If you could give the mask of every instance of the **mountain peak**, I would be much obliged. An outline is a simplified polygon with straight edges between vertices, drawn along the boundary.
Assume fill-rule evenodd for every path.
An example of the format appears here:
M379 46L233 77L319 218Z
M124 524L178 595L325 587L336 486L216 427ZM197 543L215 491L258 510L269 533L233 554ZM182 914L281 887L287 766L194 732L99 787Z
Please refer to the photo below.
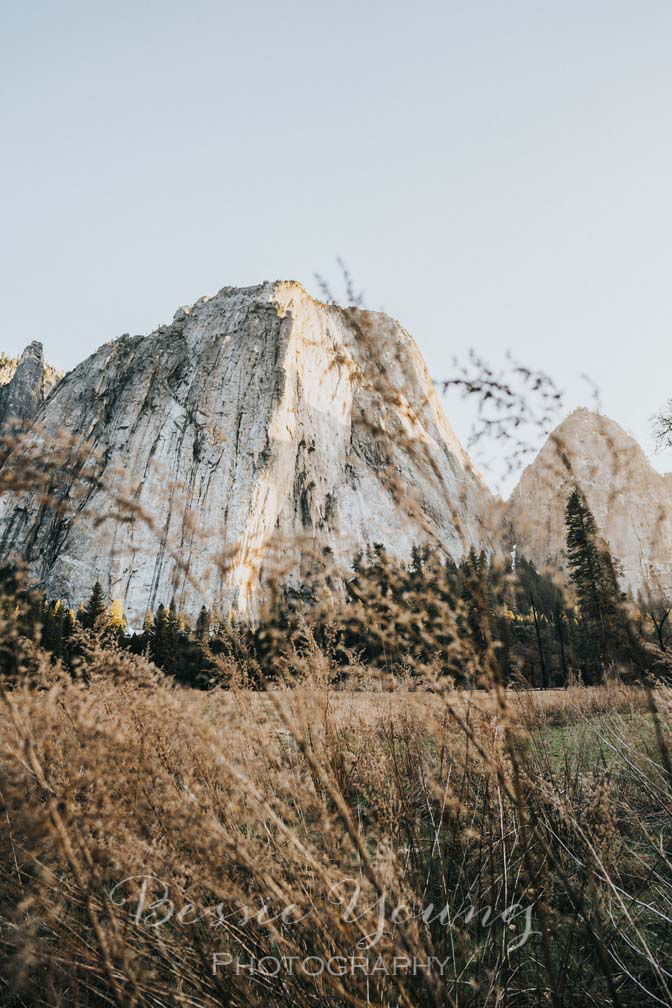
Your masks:
M0 429L6 433L10 428L22 428L34 420L43 404L46 397L62 376L62 373L44 361L43 344L38 341L31 341L19 357L11 357L5 354L0 354Z
M622 567L624 587L656 594L672 594L672 521L669 480L652 467L640 445L611 418L586 408L579 408L570 413L551 434L535 459L524 471L507 504L508 522L521 551L538 566L562 567L566 565L564 510L569 493L575 486L581 491L593 513L599 530Z

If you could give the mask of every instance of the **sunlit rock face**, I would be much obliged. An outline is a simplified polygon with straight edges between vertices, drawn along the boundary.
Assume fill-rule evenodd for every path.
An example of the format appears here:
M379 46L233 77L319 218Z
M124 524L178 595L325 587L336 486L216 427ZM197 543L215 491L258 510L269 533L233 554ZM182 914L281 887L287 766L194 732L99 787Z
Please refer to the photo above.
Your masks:
M525 469L507 505L508 522L518 549L539 567L566 568L565 509L568 496L575 486L581 491L594 515L597 526L622 568L622 587L636 592L672 596L672 497L669 476L661 475L653 469L639 445L609 418L586 409L577 409L552 434L533 463Z
M98 578L110 598L121 599L133 625L141 622L147 609L174 598L192 616L203 603L224 613L234 606L242 616L257 614L270 577L298 586L321 563L331 562L343 573L360 547L381 542L395 555L407 558L413 543L432 541L456 559L472 546L488 548L491 495L475 473L445 417L419 350L404 329L386 315L316 303L298 284L280 282L243 289L228 288L177 312L172 323L146 336L124 337L106 344L62 380L39 415L41 445L48 451L64 436L80 448L89 475L83 488L81 474L61 473L49 490L66 507L44 506L37 492L7 493L0 503L0 564L22 557L32 578L48 595L79 604Z
M13 429L22 429L34 419L44 403L46 397L62 376L60 372L44 361L43 348L40 342L35 341L28 345L19 358L13 358L2 355L0 362L0 433L8 432Z

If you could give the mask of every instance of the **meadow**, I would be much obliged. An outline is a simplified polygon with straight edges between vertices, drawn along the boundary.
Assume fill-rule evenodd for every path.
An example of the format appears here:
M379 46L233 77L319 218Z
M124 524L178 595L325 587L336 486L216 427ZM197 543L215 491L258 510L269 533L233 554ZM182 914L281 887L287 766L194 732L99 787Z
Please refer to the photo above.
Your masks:
M181 688L147 662L92 639L78 678L55 669L47 654L31 644L16 642L27 678L3 689L0 728L0 1004L9 1006L208 1005L322 1006L641 1005L670 1003L669 955L672 896L669 852L672 792L669 752L672 691L609 680L599 686L543 691L502 689L431 692L402 681L391 690L371 682L368 689L333 686L315 656L299 684L278 684L264 692L235 688L202 692Z

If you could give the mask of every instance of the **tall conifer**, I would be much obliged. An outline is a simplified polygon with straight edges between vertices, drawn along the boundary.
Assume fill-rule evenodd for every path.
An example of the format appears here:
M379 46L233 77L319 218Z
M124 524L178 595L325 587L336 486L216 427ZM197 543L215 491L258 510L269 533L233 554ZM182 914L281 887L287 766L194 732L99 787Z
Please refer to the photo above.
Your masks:
M593 514L576 487L570 494L567 502L565 514L567 550L571 578L575 588L581 616L594 642L593 655L597 660L599 671L603 661L608 660L618 640L620 628L619 619L620 594L613 560L607 545L599 536Z
M96 581L93 590L83 614L83 622L86 627L90 629L94 629L99 618L105 613L106 609L105 597L99 581Z

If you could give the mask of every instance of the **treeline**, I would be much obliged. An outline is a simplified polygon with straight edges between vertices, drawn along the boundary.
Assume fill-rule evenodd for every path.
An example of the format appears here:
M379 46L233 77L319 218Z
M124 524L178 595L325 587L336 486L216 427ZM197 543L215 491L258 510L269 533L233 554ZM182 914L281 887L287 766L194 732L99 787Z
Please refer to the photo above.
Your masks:
M72 672L76 670L84 653L93 639L108 647L112 646L137 655L144 655L161 669L186 685L207 688L217 677L218 668L216 658L222 651L220 643L210 631L210 615L204 606L193 628L178 611L174 601L167 606L159 605L156 614L147 613L141 632L128 633L122 603L117 600L108 603L100 583L94 584L89 600L76 612L60 600L52 600L29 593L13 592L11 586L12 573L4 571L2 579L5 589L5 603L10 598L14 606L19 634L37 643Z
M39 643L66 667L75 670L89 634L131 653L144 655L184 685L206 688L214 684L228 685L235 675L245 685L257 687L280 676L299 675L306 658L317 650L326 657L332 679L351 677L356 670L376 670L389 675L451 680L467 688L495 675L502 683L543 688L600 682L610 669L625 670L635 676L661 670L661 656L667 650L663 629L671 609L626 598L619 589L617 568L579 491L572 491L566 505L567 553L571 586L541 573L524 557L505 562L472 549L458 564L427 546L415 547L407 563L391 558L379 543L356 556L343 591L336 593L328 580L317 577L297 591L285 591L273 609L254 626L238 622L233 615L217 621L204 605L192 626L172 601L146 616L142 632L128 633L121 603L107 601L99 583L93 586L89 601L75 613L61 602L25 596L19 615L21 634Z

